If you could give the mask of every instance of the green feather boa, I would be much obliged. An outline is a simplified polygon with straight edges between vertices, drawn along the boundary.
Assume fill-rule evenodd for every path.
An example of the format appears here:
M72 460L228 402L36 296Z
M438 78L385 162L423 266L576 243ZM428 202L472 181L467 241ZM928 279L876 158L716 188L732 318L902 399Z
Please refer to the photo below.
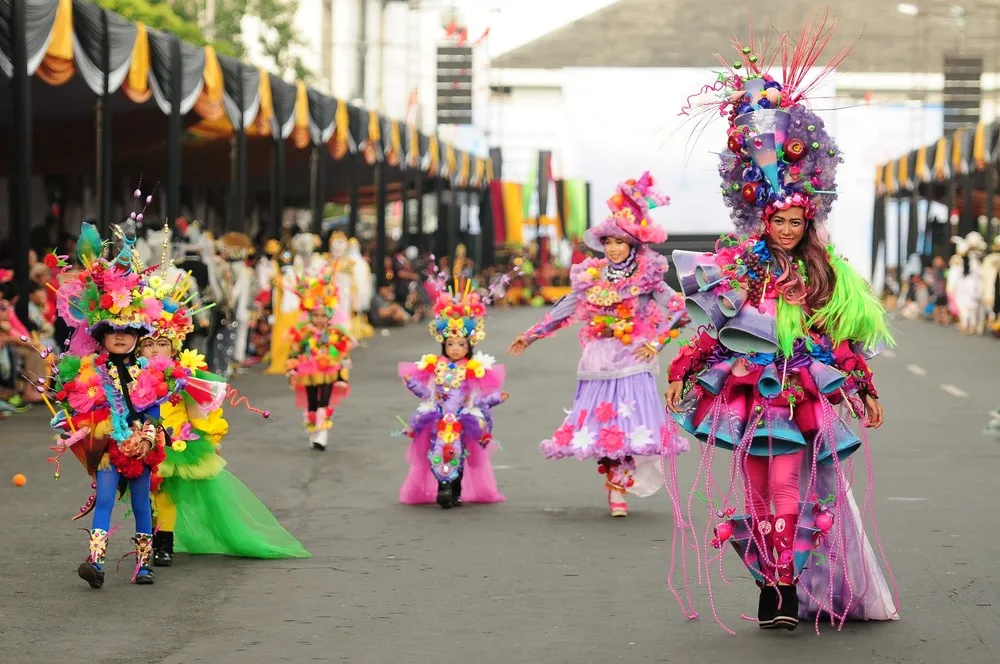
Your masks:
M835 254L832 245L830 250L830 262L835 274L835 284L829 302L807 319L801 306L788 303L779 296L777 308L777 337L780 350L787 357L792 354L794 343L797 339L807 337L807 330L813 327L827 333L835 347L844 341L860 342L865 349L871 349L883 342L892 347L895 343L882 305L872 293L869 285L848 263L843 257Z
M844 258L833 253L834 248L830 247L830 261L835 274L835 285L829 302L814 313L807 323L811 327L817 327L825 331L835 345L845 341L860 342L865 349L871 349L883 342L891 347L895 346L895 341L887 321L884 309L879 301L872 293L869 284L847 262Z

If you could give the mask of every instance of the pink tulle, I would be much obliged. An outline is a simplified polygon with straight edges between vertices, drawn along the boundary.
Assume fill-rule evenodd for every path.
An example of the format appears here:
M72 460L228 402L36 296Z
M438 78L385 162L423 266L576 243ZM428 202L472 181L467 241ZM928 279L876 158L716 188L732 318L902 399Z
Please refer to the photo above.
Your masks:
M430 504L436 501L438 483L431 471L427 456L432 428L428 427L412 441L408 449L406 458L409 465L409 471L399 492L399 501L403 504ZM499 492L490 459L495 448L492 443L485 449L477 442L471 442L466 445L469 454L466 460L462 478L462 501L468 503L495 503L505 501L505 496Z
M501 365L496 365L485 371L483 378L467 377L464 382L464 390L480 394L492 394L500 391L505 380L505 367ZM417 363L407 362L398 363L397 375L402 379L412 379L423 385L430 383L435 377L434 371L424 371L419 369Z
M325 407L330 409L330 416L339 404L339 403L348 397L350 392L350 385L335 383L331 391L330 401ZM308 409L308 399L305 386L300 385L294 388L296 408L300 409L304 411Z

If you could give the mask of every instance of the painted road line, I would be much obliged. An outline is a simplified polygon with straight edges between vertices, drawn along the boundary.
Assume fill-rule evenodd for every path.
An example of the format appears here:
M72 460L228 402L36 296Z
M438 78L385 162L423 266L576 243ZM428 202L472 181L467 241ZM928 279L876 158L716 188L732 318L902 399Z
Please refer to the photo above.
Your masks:
M923 368L918 365L912 364L908 364L906 368L912 374L919 376L927 376L927 370Z
M962 398L969 396L966 392L955 386L947 384L940 385L941 389L955 397Z

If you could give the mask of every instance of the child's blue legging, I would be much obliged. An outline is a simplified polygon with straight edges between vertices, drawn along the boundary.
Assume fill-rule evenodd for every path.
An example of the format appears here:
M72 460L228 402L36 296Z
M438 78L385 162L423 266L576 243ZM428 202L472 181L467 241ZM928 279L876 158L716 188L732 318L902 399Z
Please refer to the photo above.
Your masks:
M96 474L96 494L92 528L106 531L110 530L112 513L116 500L117 490L120 474L113 466L107 469L98 470ZM135 521L137 533L152 534L152 522L150 498L150 471L149 467L144 467L143 473L137 478L129 480L129 488L131 496L131 506Z

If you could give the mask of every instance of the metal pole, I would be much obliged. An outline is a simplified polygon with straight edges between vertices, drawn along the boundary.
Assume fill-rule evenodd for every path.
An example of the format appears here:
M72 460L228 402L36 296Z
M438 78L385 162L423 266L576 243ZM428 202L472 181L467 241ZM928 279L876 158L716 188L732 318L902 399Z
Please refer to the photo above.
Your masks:
M349 188L349 209L348 232L349 237L358 238L358 229L360 209L360 180L361 158L360 153L355 152L349 156L349 180L348 184Z
M377 273L379 286L386 283L384 263L387 252L386 209L386 178L387 166L385 160L381 160L376 164L375 173L376 205L376 227L375 250L372 268Z
M444 180L439 173L434 179L435 198L437 226L433 243L433 251L439 256L447 256L447 235L448 217L443 198L444 188Z
M897 204L896 216L897 222L897 238L896 277L897 285L900 290L902 289L902 270L905 263L905 240L903 228L904 221L903 216L903 202L904 198L897 192L896 204Z
M358 10L358 40L356 97L364 101L366 89L366 61L368 44L367 43L367 22L368 0L358 0L359 5Z
M381 0L379 4L379 64L378 77L377 100L376 108L381 112L384 108L384 90L386 38L385 36L386 28L386 12L387 0Z
M404 169L401 173L401 230L400 243L403 248L407 247L412 243L411 222L408 202L409 180L409 171Z
M171 54L171 87L170 91L171 111L168 117L167 174L167 216L170 221L176 220L180 215L180 207L182 140L181 91L182 67L180 40L176 37L172 37L170 42Z
M239 118L235 132L235 160L234 181L232 189L233 202L231 206L232 220L228 228L244 232L247 228L245 216L246 184L246 139L244 123L244 82L242 66L237 67L237 93L239 101Z
M457 186L454 181L450 185L449 196L448 221L446 239L446 254L450 257L454 257L458 244L458 237L460 229L460 219L459 194Z
M30 79L27 72L28 64L26 37L26 16L27 2L16 1L10 3L11 57L13 70L11 82L11 94L13 141L9 181L9 205L12 241L15 252L14 257L15 283L18 296L16 306L18 317L23 321L28 320L28 292L30 283L28 262L30 223L30 195L32 164Z
M272 171L271 212L269 231L266 237L276 239L280 238L285 196L284 188L285 182L285 144L280 132L280 127L277 126L278 132L277 136L272 137L273 154Z
M325 166L326 156L323 152L327 149L325 145L318 145L313 147L313 156L312 160L313 172L313 207L312 232L315 234L320 234L322 230L322 226L325 204Z
M101 14L102 37L101 48L102 72L102 94L97 101L97 153L98 157L97 170L98 223L103 232L107 231L111 223L112 195L112 146L109 79L110 65L110 39L108 21L108 10L102 9Z
M422 165L418 164L415 177L415 188L417 197L415 230L417 237L417 242L420 249L425 250L430 249L430 242L424 233L424 175Z

